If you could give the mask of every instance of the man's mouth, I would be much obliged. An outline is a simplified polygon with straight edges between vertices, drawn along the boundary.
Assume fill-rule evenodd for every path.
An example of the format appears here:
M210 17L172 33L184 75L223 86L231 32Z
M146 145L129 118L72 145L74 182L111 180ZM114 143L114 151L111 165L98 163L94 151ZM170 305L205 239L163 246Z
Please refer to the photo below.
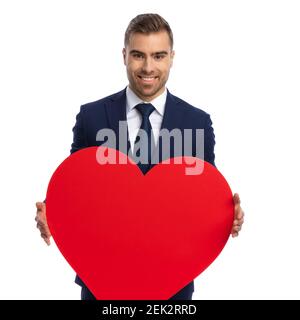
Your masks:
M151 83L155 81L155 79L159 78L156 76L142 76L138 75L138 78L142 80L142 82L147 83Z

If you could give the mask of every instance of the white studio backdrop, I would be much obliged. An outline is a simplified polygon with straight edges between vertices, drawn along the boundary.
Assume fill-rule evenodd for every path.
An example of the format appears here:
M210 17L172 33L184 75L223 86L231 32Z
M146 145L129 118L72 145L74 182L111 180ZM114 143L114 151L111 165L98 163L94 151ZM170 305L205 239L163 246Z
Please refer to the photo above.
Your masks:
M160 13L170 24L174 32L176 56L167 87L171 92L192 104L207 111L212 117L216 138L216 164L235 192L239 192L246 215L246 221L239 237L230 240L218 258L196 281L195 299L300 299L299 221L299 139L300 77L299 48L300 10L298 1L251 0L163 2L154 0L148 3L139 1L55 1L0 1L0 72L1 142L0 191L1 197L0 250L1 260L0 269L0 299L80 299L80 288L73 282L75 273L68 265L53 242L50 248L43 242L35 225L35 202L44 199L50 177L56 168L69 154L75 117L81 104L96 100L123 89L127 84L126 72L122 60L123 35L129 21L138 14L149 12Z

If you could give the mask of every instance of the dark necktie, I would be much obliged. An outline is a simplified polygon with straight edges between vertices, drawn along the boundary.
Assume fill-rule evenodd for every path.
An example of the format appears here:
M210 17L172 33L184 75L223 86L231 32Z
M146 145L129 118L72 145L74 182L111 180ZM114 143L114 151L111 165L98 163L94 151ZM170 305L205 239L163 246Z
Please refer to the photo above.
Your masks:
M149 103L141 103L134 107L141 113L142 117L142 121L134 146L134 155L140 158L141 161L137 161L137 165L140 167L141 171L145 174L149 170L151 162L151 158L152 150L151 145L151 140L153 140L153 134L151 124L149 118L150 115L155 109L153 105ZM137 149L137 142L139 142L139 149ZM140 132L143 130L145 132Z

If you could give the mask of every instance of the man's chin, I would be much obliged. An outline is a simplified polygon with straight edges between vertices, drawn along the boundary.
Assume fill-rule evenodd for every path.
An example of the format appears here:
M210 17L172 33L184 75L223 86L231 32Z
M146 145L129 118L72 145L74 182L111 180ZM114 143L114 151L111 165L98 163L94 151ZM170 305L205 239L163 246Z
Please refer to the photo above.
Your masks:
M145 100L146 99L151 100L152 97L156 96L161 89L156 87L155 88L151 85L147 85L149 86L135 86L133 89L133 90L140 98Z
M144 88L140 88L139 92L141 92L139 93L146 97L151 97L155 95L159 92L160 89L151 87L147 88L143 87Z

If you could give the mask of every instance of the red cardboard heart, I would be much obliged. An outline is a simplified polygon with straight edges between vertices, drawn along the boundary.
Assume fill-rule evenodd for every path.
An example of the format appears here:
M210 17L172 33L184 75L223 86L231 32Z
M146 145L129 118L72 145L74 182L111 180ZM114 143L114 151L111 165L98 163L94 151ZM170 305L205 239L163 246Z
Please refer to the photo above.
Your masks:
M57 168L50 181L47 193L47 218L50 230L58 247L70 265L98 299L127 300L143 300L168 299L191 281L210 265L219 254L228 240L232 226L234 211L232 193L228 184L218 170L208 163L196 158L187 157L168 160L156 165L144 176L139 167L131 162L124 164L99 164L96 159L97 147L91 147L78 151L70 156ZM195 160L205 166L201 175L186 175L187 162L183 159ZM129 160L125 155L117 151L109 149L118 159ZM183 160L177 165L174 160Z

